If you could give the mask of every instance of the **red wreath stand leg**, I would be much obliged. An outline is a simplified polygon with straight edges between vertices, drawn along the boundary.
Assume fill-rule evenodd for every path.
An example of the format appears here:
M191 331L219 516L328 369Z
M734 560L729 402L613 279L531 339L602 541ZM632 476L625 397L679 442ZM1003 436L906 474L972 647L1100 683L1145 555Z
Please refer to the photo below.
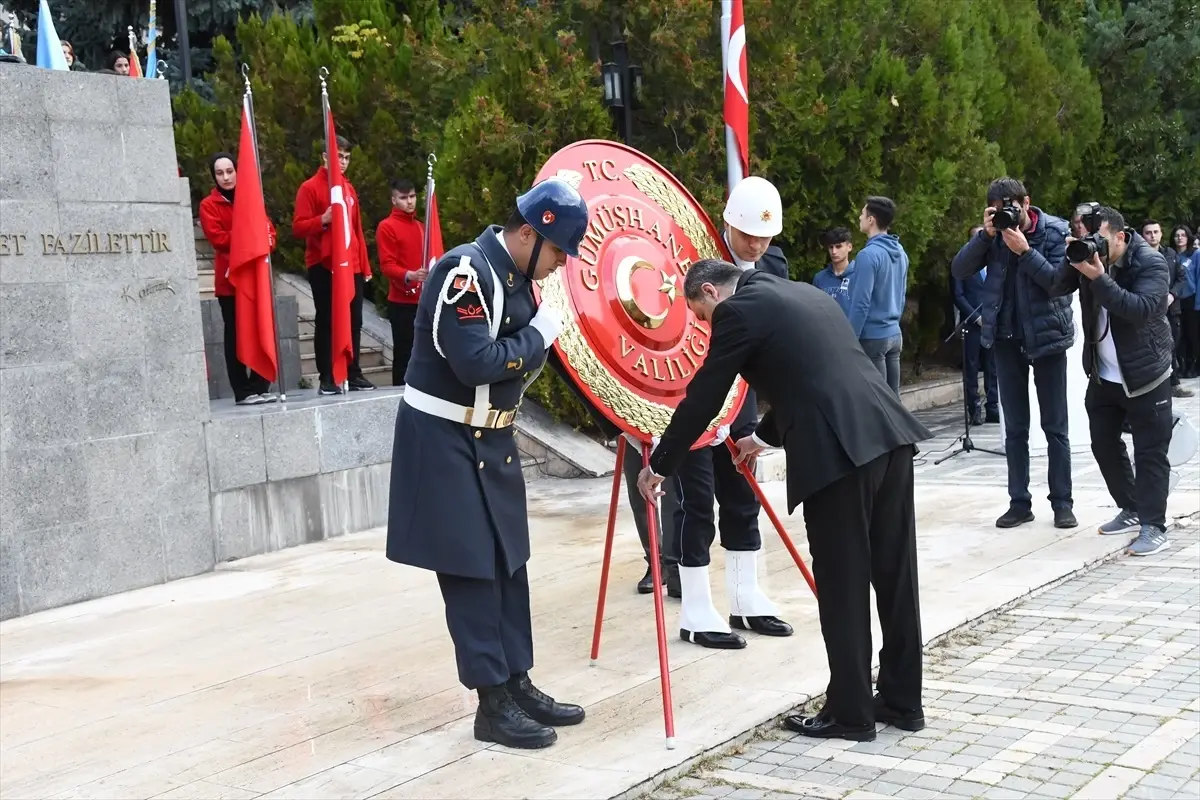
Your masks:
M675 749L675 735L667 645L661 564L659 549L657 502L647 502L647 526L650 543L651 569L654 588L653 592L666 743L667 749ZM610 568L618 504L627 444L624 436L618 436L616 460L607 524L607 528L591 650L591 664L597 663L599 657L600 641ZM817 591L814 579L755 478L744 463L738 468L750 484L760 504L767 514L784 544L815 596ZM652 448L648 442L642 445L642 465L648 466ZM726 443L732 453L736 455L736 446L727 438Z

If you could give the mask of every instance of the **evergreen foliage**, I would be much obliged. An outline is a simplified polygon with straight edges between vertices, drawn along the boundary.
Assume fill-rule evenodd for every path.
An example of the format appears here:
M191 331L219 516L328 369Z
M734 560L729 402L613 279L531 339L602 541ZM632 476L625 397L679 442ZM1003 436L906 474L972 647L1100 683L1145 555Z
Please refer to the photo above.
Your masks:
M1118 206L1133 221L1148 213L1170 222L1200 219L1200 10L1195 0L747 0L753 171L774 181L784 197L785 229L779 238L797 279L809 279L826 261L817 236L830 225L855 225L865 195L888 194L900 204L897 232L911 257L905 356L918 358L934 350L946 321L949 294L948 263L982 213L987 183L1005 173L1025 180L1037 206L1065 217L1077 201L1095 199ZM242 96L241 62L250 65L269 210L283 232L289 228L295 190L318 166L322 128L317 71L324 65L338 129L354 143L349 177L360 191L369 238L388 210L387 181L401 176L423 185L427 153L436 152L439 205L447 246L472 238L488 223L502 222L547 157L560 147L583 138L620 138L602 101L598 64L610 58L609 41L621 36L646 77L631 144L674 172L718 221L725 194L719 25L720 3L694 0L407 0L318 0L274 14L275 4L224 0L219 5L256 11L212 39L212 65L204 92L182 91L175 99L177 149L197 198L208 191L207 157L236 143ZM531 394L568 421L587 424L556 377L544 373ZM302 269L302 243L283 235L277 265ZM376 290L379 301L386 289L381 275Z

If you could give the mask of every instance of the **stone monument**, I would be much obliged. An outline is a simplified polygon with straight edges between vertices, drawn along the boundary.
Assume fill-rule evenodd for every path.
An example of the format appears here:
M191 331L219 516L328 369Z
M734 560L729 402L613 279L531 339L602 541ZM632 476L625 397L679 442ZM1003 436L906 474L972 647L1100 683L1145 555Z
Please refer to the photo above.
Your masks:
M0 63L0 619L204 572L215 566L204 428L209 412L189 192L178 172L167 83Z

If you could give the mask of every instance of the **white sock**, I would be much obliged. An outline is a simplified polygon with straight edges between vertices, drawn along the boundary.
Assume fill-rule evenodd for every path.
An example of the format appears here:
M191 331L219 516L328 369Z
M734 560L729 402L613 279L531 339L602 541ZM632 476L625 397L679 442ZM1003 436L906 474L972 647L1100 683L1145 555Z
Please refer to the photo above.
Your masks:
M726 620L719 615L714 606L712 601L708 567L688 567L680 566L679 571L682 594L680 625L682 629L691 632L710 632L729 633L731 630Z
M732 616L748 617L763 616L779 616L778 609L759 587L757 579L757 558L760 551L730 551L726 550L726 583Z

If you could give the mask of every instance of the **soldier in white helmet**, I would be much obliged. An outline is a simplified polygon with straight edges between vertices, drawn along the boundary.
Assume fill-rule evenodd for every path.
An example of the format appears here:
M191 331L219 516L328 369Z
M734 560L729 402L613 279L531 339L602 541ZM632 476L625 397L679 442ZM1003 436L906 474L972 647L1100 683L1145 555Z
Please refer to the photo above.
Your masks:
M690 451L676 473L668 479L678 504L671 532L676 540L664 543L664 550L680 557L678 571L682 598L680 637L685 641L716 649L744 649L746 640L731 628L773 636L791 636L793 627L778 618L776 607L758 586L757 573L761 538L758 525L760 506L749 484L736 468L724 440L731 432L735 439L751 434L757 424L757 399L750 390L741 411L729 429L722 428L713 447ZM758 177L745 177L730 194L723 215L726 226L723 236L736 264L743 269L759 269L783 278L789 278L787 261L779 247L771 246L771 239L782 231L782 204L778 190L768 181ZM710 549L718 528L714 513L714 499L719 505L720 540L726 556L726 585L730 608L727 618L718 613L713 604L709 577Z

